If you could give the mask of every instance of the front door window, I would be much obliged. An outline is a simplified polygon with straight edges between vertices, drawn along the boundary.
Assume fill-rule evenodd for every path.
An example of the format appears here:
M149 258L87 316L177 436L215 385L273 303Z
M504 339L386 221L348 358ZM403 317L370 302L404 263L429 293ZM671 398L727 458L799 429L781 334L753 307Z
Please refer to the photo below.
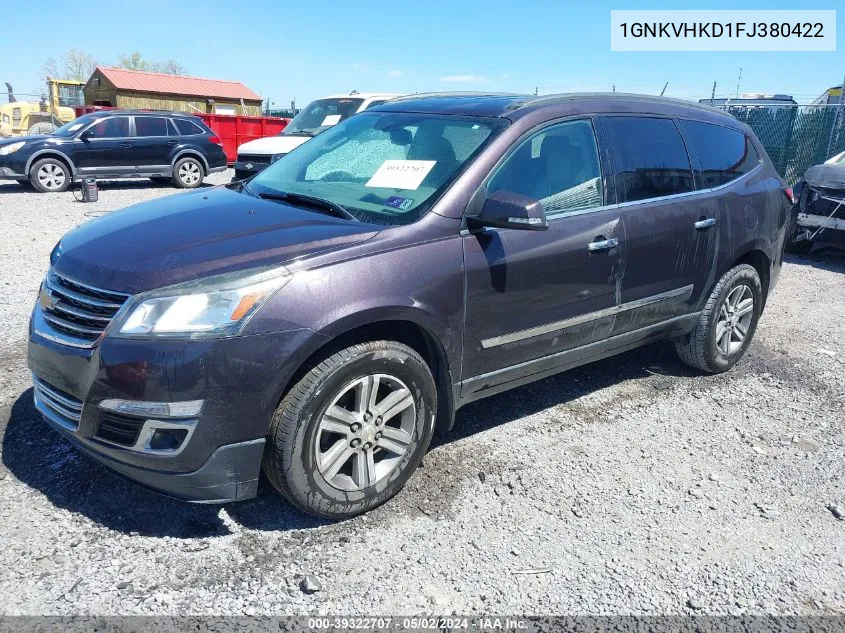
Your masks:
M603 199L601 171L595 136L591 122L587 120L578 120L551 126L525 140L506 160L491 179L487 188L488 192L508 191L541 201L547 215L560 215L601 206Z

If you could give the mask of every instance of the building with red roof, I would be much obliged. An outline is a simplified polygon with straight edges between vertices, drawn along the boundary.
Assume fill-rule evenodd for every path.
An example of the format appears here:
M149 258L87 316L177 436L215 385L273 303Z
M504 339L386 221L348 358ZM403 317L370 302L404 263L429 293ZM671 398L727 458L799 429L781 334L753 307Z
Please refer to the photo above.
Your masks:
M145 109L256 116L261 114L262 98L240 82L216 80L107 67L97 67L84 88L86 104L135 109Z

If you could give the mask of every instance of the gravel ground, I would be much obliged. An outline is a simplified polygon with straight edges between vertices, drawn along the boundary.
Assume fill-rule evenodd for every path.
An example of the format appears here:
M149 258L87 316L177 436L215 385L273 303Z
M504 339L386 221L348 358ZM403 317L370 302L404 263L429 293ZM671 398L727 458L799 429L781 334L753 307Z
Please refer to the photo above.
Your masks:
M586 367L468 406L459 413L455 432L438 442L400 496L367 516L328 525L296 512L265 487L256 500L218 507L188 505L154 495L121 480L71 448L36 416L25 362L27 318L52 247L64 232L94 215L174 192L137 181L103 186L98 204L82 205L70 194L33 194L16 185L0 183L0 434L3 443L0 477L0 614L458 613L583 614L845 614L845 470L845 380L845 257L834 251L788 261L747 356L732 372L718 376L697 376L678 362L667 345L659 344ZM225 182L230 174L218 174L210 181Z

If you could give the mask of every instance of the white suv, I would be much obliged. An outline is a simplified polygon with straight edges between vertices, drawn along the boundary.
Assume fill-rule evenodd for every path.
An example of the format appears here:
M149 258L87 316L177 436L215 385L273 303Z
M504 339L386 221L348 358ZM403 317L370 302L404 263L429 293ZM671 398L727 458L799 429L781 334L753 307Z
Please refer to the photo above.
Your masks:
M235 166L235 180L249 178L311 138L352 115L403 95L387 93L359 93L354 91L350 94L329 96L311 102L296 115L280 134L250 141L239 146Z

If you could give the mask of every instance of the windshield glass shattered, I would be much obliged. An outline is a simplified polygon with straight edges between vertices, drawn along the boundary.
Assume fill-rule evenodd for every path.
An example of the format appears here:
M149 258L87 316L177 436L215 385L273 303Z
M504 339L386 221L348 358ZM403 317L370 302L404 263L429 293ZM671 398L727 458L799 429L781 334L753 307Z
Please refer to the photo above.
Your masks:
M263 171L249 182L249 189L260 195L286 193L318 198L339 205L361 221L385 224L409 223L420 217L434 202L457 175L506 124L503 119L418 113L381 113L375 111L358 114L296 149Z

